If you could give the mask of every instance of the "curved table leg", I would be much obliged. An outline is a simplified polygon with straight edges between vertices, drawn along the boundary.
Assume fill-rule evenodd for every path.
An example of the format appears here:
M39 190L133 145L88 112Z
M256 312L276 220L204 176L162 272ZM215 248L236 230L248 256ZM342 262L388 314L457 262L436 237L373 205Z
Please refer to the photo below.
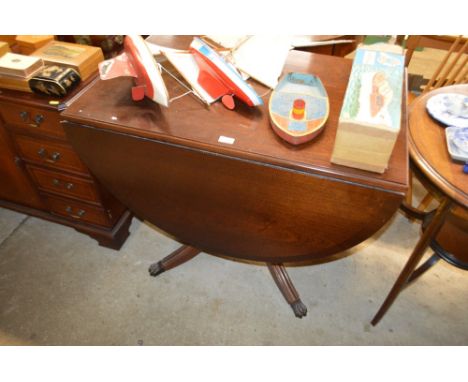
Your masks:
M296 317L301 318L307 315L307 308L300 299L299 295L294 286L285 268L282 264L273 264L267 263L268 268L276 284L282 293L287 302L290 304L293 310Z
M430 242L438 233L451 206L451 201L449 198L445 198L441 203L435 212L434 216L416 245L411 255L392 288L386 299L371 322L371 324L375 326L381 319L393 303L410 278L428 246Z
M156 276L168 270L176 267L186 262L194 257L200 253L200 250L193 247L184 245L179 248L163 259L155 263L151 264L148 270L151 276Z
M428 213L420 210L412 206L405 201L403 201L400 206L400 209L407 215L409 219L412 219L423 220Z

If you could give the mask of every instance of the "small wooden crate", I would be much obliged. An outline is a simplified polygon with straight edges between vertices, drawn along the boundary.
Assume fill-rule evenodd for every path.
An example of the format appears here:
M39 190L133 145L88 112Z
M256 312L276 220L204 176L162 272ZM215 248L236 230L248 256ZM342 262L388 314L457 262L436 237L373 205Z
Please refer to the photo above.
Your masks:
M83 81L86 79L98 70L98 64L105 59L104 58L101 48L85 45L69 43L58 41L51 41L46 45L31 54L42 58L45 64L58 64L75 69L80 75Z
M40 58L34 57L8 52L0 57L0 87L3 88L22 91L31 92L28 82L32 75L43 67L43 63Z
M16 41L20 49L22 54L29 55L38 49L54 39L54 35L16 35Z
M19 54L9 52L0 57L0 75L15 76L24 78L29 77L38 70L44 66L41 58Z
M386 170L392 151L400 130L403 77L404 73L404 57L401 47L385 44L375 44L357 49L348 85L340 115L336 138L331 160L333 163L380 173Z

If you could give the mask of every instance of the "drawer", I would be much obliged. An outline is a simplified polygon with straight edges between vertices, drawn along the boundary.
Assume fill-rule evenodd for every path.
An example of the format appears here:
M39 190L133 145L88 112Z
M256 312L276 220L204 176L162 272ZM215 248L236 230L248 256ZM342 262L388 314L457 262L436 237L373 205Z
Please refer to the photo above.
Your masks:
M89 179L85 179L51 170L40 168L29 165L27 167L33 179L41 190L60 194L64 196L78 198L86 201L99 203L100 201L95 183Z
M82 222L107 227L111 227L112 225L107 215L106 211L100 208L76 201L49 195L44 195L51 212L54 214L62 216L76 222Z
M58 111L46 110L38 108L16 104L4 103L0 103L0 109L1 115L6 124L13 125L17 128L26 130L27 131L65 139L65 133L60 123L60 116Z
M20 135L15 135L15 140L24 159L38 164L45 165L50 167L73 171L89 175L88 171L71 146L67 144Z

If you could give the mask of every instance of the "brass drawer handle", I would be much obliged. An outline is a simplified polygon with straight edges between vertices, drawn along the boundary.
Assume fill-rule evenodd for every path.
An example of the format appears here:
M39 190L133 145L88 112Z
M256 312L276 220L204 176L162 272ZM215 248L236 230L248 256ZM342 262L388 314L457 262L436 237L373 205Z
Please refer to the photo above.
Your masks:
M39 114L37 114L34 118L34 122L39 126L44 120L45 119L43 115Z
M58 161L61 157L61 156L60 152L53 152L47 159L47 151L45 148L41 147L38 151L37 154L47 162L52 163L54 163Z
M44 158L47 154L47 152L45 148L42 147L38 150L37 154L42 158Z
M45 117L41 114L36 114L33 120L34 123L29 123L28 125L32 127L39 127L42 122L44 121ZM20 115L21 120L25 123L28 123L30 120L30 116L29 112L25 111L20 111L19 115Z
M69 182L67 183L65 183L64 186L67 190L71 190L75 188L75 185L73 183ZM52 184L57 187L61 187L62 186L62 182L58 179L53 178L55 179L52 180Z
M19 114L22 121L24 122L28 122L29 118L29 113L26 111L21 111Z
M79 209L76 214L73 214L73 210L71 206L67 206L66 208L66 212L68 213L70 217L74 218L79 219L85 215L86 211L82 209Z
M62 155L58 152L53 152L55 153L52 153L50 157L50 161L55 162L59 160L61 156Z

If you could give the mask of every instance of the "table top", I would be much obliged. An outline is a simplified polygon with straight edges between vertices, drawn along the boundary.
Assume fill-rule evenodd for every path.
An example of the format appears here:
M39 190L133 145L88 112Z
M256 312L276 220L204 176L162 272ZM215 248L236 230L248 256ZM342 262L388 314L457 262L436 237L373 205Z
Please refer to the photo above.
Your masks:
M322 134L310 142L299 146L293 146L282 140L271 130L268 109L268 102L271 91L252 80L248 81L263 98L265 104L261 107L251 108L238 101L234 111L227 110L219 101L209 107L205 106L196 98L190 95L174 100L167 109L147 99L139 102L132 102L130 91L132 84L132 78L118 78L106 81L97 80L95 84L91 86L62 113L63 118L70 121L179 145L192 149L203 150L246 160L252 160L307 173L311 173L398 193L404 193L407 187L408 165L405 101L402 106L402 127L389 163L389 168L382 174L378 174L334 164L330 160L335 138L339 116L353 61L342 58L295 51L291 51L284 68L284 72L299 72L312 73L320 77L328 93L330 104L330 114ZM164 76L171 97L179 85L168 76ZM221 135L235 139L232 145L217 142ZM178 94L184 91L178 88Z
M82 81L68 94L64 97L60 98L51 96L2 88L0 88L0 101L4 101L11 102L13 99L16 103L53 110L64 110L73 99L81 94L88 85L95 81L97 74L97 72L84 81Z
M468 94L468 85L453 85L455 86L444 87L430 92L421 97L417 98L411 105L409 111L409 148L411 157L418 167L433 184L444 193L458 203L468 208L468 176L462 172L463 162L453 161L448 152L445 135L444 125L438 122L430 116L426 110L426 104L428 99L437 94L444 93L457 93Z

